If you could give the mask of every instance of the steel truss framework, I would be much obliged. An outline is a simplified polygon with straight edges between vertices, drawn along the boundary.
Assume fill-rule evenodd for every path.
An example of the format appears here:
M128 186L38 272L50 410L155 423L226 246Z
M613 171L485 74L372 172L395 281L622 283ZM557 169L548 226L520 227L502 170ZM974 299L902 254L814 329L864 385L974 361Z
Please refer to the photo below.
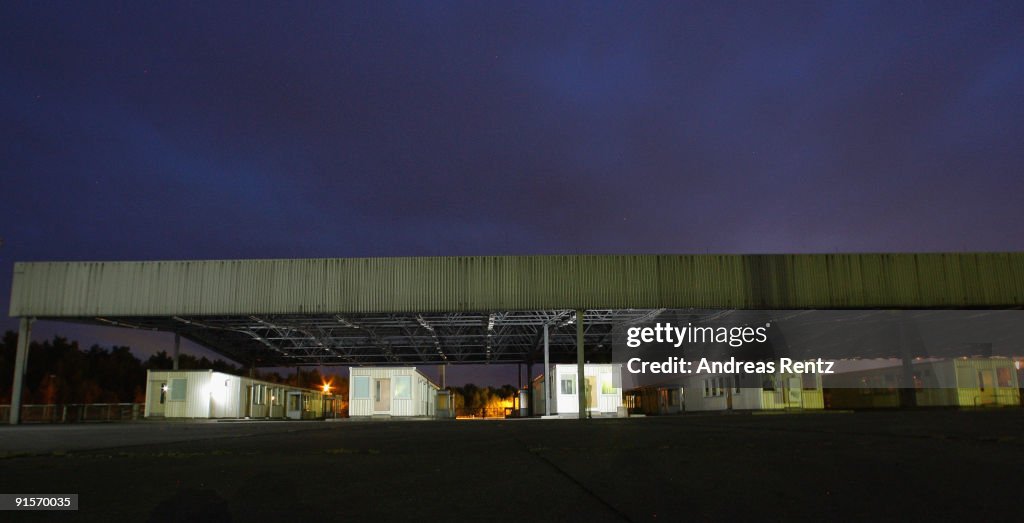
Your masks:
M577 354L576 311L571 309L524 311L422 313L113 317L88 317L72 319L79 322L176 333L246 366L271 367L306 365L399 365L543 362L544 326L548 325L551 362L575 362ZM583 311L585 357L592 362L610 362L616 328L662 321L705 323L728 319L739 326L762 322L787 323L790 334L799 333L799 343L789 336L776 336L772 354L796 357L865 358L899 358L908 354L928 358L942 354L958 356L992 353L991 346L1002 352L1019 347L1024 329L1014 311L904 311L894 318L893 311L877 310L851 311L753 311L690 309L667 310L675 316L664 318L665 309L595 309ZM903 322L918 332L907 340L919 339L922 332L933 338L929 349L921 342L887 343L891 338L907 336L891 329ZM863 342L851 345L842 342L850 336Z
M548 324L551 361L556 362L576 361L576 310L550 310L467 313L290 315L173 317L79 318L83 322L149 330L173 331L240 363L262 367L305 365L392 365L482 363L522 363L543 361L543 326ZM664 309L602 309L584 311L584 341L589 361L610 360L613 329L617 326L647 321L661 313ZM695 320L719 311L694 311Z

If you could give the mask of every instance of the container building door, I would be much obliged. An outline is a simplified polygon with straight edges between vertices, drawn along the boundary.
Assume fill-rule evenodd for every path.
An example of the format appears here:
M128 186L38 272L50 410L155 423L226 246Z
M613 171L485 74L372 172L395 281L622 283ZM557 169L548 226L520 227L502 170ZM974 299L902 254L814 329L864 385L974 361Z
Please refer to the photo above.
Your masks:
M302 392L288 392L286 404L287 417L290 419L302 419Z
M589 409L598 409L597 386L597 376L585 376L586 397L587 407Z
M375 381L374 400L374 412L381 413L390 413L391 409L391 382L390 378L376 379Z
M148 396L149 402L149 415L152 417L163 417L165 414L165 407L167 399L167 381L151 381L149 385L149 392Z
M978 405L988 405L995 402L994 386L995 384L992 370L982 370L978 372L978 384L979 388Z
M788 380L788 402L790 407L802 407L802 379L799 377L790 377Z

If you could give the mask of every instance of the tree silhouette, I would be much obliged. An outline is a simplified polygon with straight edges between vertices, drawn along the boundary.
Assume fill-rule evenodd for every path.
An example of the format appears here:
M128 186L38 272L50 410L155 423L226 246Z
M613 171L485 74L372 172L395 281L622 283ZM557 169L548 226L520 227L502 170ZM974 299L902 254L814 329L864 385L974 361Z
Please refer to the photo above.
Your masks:
M144 401L146 370L170 370L173 366L173 359L164 351L156 352L143 363L125 346L114 346L109 349L96 345L82 351L77 342L56 335L51 341L31 342L22 398L24 403L123 403ZM7 330L0 341L0 403L10 403L17 342L17 333ZM188 354L180 354L179 369L203 370L207 369L234 374L245 374L235 365L220 359L212 361L205 357L198 358ZM304 378L319 380L319 372L312 376L308 372Z

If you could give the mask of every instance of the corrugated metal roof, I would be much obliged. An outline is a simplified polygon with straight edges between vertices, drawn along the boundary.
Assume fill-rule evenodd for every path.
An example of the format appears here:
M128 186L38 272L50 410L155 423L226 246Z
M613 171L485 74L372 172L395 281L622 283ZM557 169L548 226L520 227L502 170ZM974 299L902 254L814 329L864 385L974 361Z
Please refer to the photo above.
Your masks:
M845 308L927 308L1024 307L1024 253L929 253L911 254L478 256L399 258L105 262L27 262L15 263L10 316L64 317L405 312L445 312L552 309L643 308L768 309Z

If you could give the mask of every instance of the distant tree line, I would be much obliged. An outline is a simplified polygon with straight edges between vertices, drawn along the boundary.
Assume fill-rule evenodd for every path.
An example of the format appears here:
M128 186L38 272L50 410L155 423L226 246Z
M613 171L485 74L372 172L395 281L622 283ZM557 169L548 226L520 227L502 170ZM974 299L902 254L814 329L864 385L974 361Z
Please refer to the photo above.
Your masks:
M127 346L114 346L108 349L95 344L85 351L75 342L56 335L52 340L30 343L27 372L23 384L23 403L65 404L70 403L124 403L145 401L146 370L168 370L173 368L173 358L165 351L157 352L144 361L136 357ZM213 370L238 375L244 375L283 384L317 388L325 381L316 369L299 371L283 376L276 372L246 371L233 364L220 359L212 360L187 354L179 354L179 369ZM17 333L8 330L4 335L0 347L0 404L7 404L11 401L17 340ZM348 392L343 383L334 383L333 392Z
M507 384L496 388L488 386L482 387L470 383L460 387L446 387L452 393L454 406L457 410L464 411L490 410L494 411L511 407L518 392L516 387Z

